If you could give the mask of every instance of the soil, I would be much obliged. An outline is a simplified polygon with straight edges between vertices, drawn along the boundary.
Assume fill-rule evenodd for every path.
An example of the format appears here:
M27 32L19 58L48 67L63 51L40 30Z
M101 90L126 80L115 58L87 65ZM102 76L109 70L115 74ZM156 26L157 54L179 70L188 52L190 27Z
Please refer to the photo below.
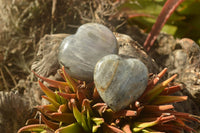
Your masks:
M149 52L146 52L142 47L147 34L136 26L129 26L123 18L118 18L114 15L117 11L115 10L119 3L112 4L108 4L110 0L106 0L101 3L97 1L89 2L85 0L81 3L76 0L71 0L67 2L61 2L57 1L56 6L54 2L50 1L43 1L37 2L33 0L29 2L16 0L11 6L6 4L13 1L9 0L1 0L0 5L0 26L4 28L0 28L0 97L0 131L9 132L4 130L4 127L12 127L10 131L16 131L19 127L23 126L25 122L28 118L32 118L35 113L34 106L42 103L41 97L42 93L37 83L37 80L31 71L33 70L40 75L54 79L59 79L57 71L60 67L56 57L57 57L57 49L61 41L67 36L74 33L79 26L87 22L96 22L104 24L114 31L120 47L119 54L131 57L138 58L144 62L150 73L157 73L161 70L166 67L168 68L168 73L165 78L175 74L179 75L175 82L176 83L182 84L182 90L176 95L186 95L190 98L184 102L175 104L176 109L182 112L187 112L193 114L200 115L200 48L195 42L187 38L180 39L176 39L169 35L162 33L158 37L156 42ZM11 9L6 13L2 10L6 8L2 5L6 5L7 9ZM5 125L8 120L12 120L14 119L17 121L9 121L11 125ZM18 116L9 114L6 110L12 110L10 114L16 113ZM110 14L105 13L110 10ZM91 8L93 9L93 13L91 13ZM73 2L73 6L69 4ZM66 7L74 7L69 9ZM12 20L7 16L11 16ZM5 115L9 117L4 118ZM83 10L85 12L79 12ZM19 108L23 110L18 110Z

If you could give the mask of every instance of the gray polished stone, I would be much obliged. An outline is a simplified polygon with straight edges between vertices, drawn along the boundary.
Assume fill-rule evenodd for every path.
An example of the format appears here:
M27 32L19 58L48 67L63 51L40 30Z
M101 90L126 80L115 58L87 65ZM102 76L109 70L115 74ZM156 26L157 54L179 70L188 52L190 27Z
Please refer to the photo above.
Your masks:
M93 73L95 65L98 61L100 59L105 56L109 54L117 54L118 52L118 48L117 41L115 37L111 31L106 27L103 25L95 23L88 23L83 25L77 30L76 34L66 37L61 44L59 50L59 54L58 58L60 63L65 66L65 69L68 74L74 78L81 80L88 81L94 80L93 79Z
M117 55L108 55L99 60L95 67L94 75L94 79L95 85L101 97L107 105L113 109L115 111L117 111L126 107L131 103L135 101L144 91L146 88L148 80L148 72L147 68L140 60L132 58L123 58Z

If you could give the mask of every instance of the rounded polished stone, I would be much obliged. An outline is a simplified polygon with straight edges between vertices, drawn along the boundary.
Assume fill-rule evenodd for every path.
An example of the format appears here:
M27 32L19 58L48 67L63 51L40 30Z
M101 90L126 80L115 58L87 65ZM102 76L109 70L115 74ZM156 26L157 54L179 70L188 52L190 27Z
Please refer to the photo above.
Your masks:
M94 80L96 88L104 102L115 111L121 110L122 109L126 107L131 103L135 101L143 93L146 88L148 80L148 72L147 68L140 60L132 58L123 58L117 55L108 55L99 60L95 67L94 76Z
M76 34L66 37L63 41L60 46L59 51L58 59L61 64L65 66L65 69L68 74L74 78L81 80L88 81L94 80L93 79L93 74L95 65L98 61L100 59L104 56L110 54L117 54L118 52L118 48L117 41L115 37L111 31L106 27L103 25L95 23L88 23L79 27L76 33Z

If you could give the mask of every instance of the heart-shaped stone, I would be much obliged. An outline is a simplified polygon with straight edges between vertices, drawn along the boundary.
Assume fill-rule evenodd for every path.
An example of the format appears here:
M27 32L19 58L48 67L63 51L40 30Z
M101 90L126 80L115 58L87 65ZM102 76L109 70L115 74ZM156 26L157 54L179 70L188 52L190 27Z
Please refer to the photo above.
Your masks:
M147 85L148 79L148 72L147 68L140 60L132 58L123 58L117 55L107 55L98 61L95 67L94 76L94 80L96 88L104 102L115 111L121 110L139 98L144 91Z
M68 74L74 78L81 80L88 81L93 80L93 74L95 65L98 61L100 59L105 56L109 54L117 54L118 52L118 48L117 41L114 35L108 28L103 25L95 23L88 23L79 27L79 28L76 33L76 34L66 37L63 41L60 46L59 51L58 59L61 64L65 66L65 69Z

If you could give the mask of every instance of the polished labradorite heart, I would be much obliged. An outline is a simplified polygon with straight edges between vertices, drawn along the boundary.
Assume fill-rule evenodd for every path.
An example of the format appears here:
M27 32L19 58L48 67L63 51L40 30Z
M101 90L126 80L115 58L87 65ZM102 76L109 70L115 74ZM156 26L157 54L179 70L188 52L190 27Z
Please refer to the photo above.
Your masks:
M148 79L148 72L147 68L140 60L132 58L123 58L117 55L108 55L99 60L95 67L94 76L94 80L96 88L104 102L115 111L121 110L122 109L126 107L131 103L138 99L144 91L147 85Z
M66 37L63 41L60 46L59 51L58 59L61 64L64 65L66 72L72 77L80 80L89 81L93 80L93 74L95 65L98 61L100 59L105 56L109 54L117 54L118 52L118 48L117 41L115 37L111 31L106 27L103 25L95 23L88 23L79 27L76 33L76 34Z

